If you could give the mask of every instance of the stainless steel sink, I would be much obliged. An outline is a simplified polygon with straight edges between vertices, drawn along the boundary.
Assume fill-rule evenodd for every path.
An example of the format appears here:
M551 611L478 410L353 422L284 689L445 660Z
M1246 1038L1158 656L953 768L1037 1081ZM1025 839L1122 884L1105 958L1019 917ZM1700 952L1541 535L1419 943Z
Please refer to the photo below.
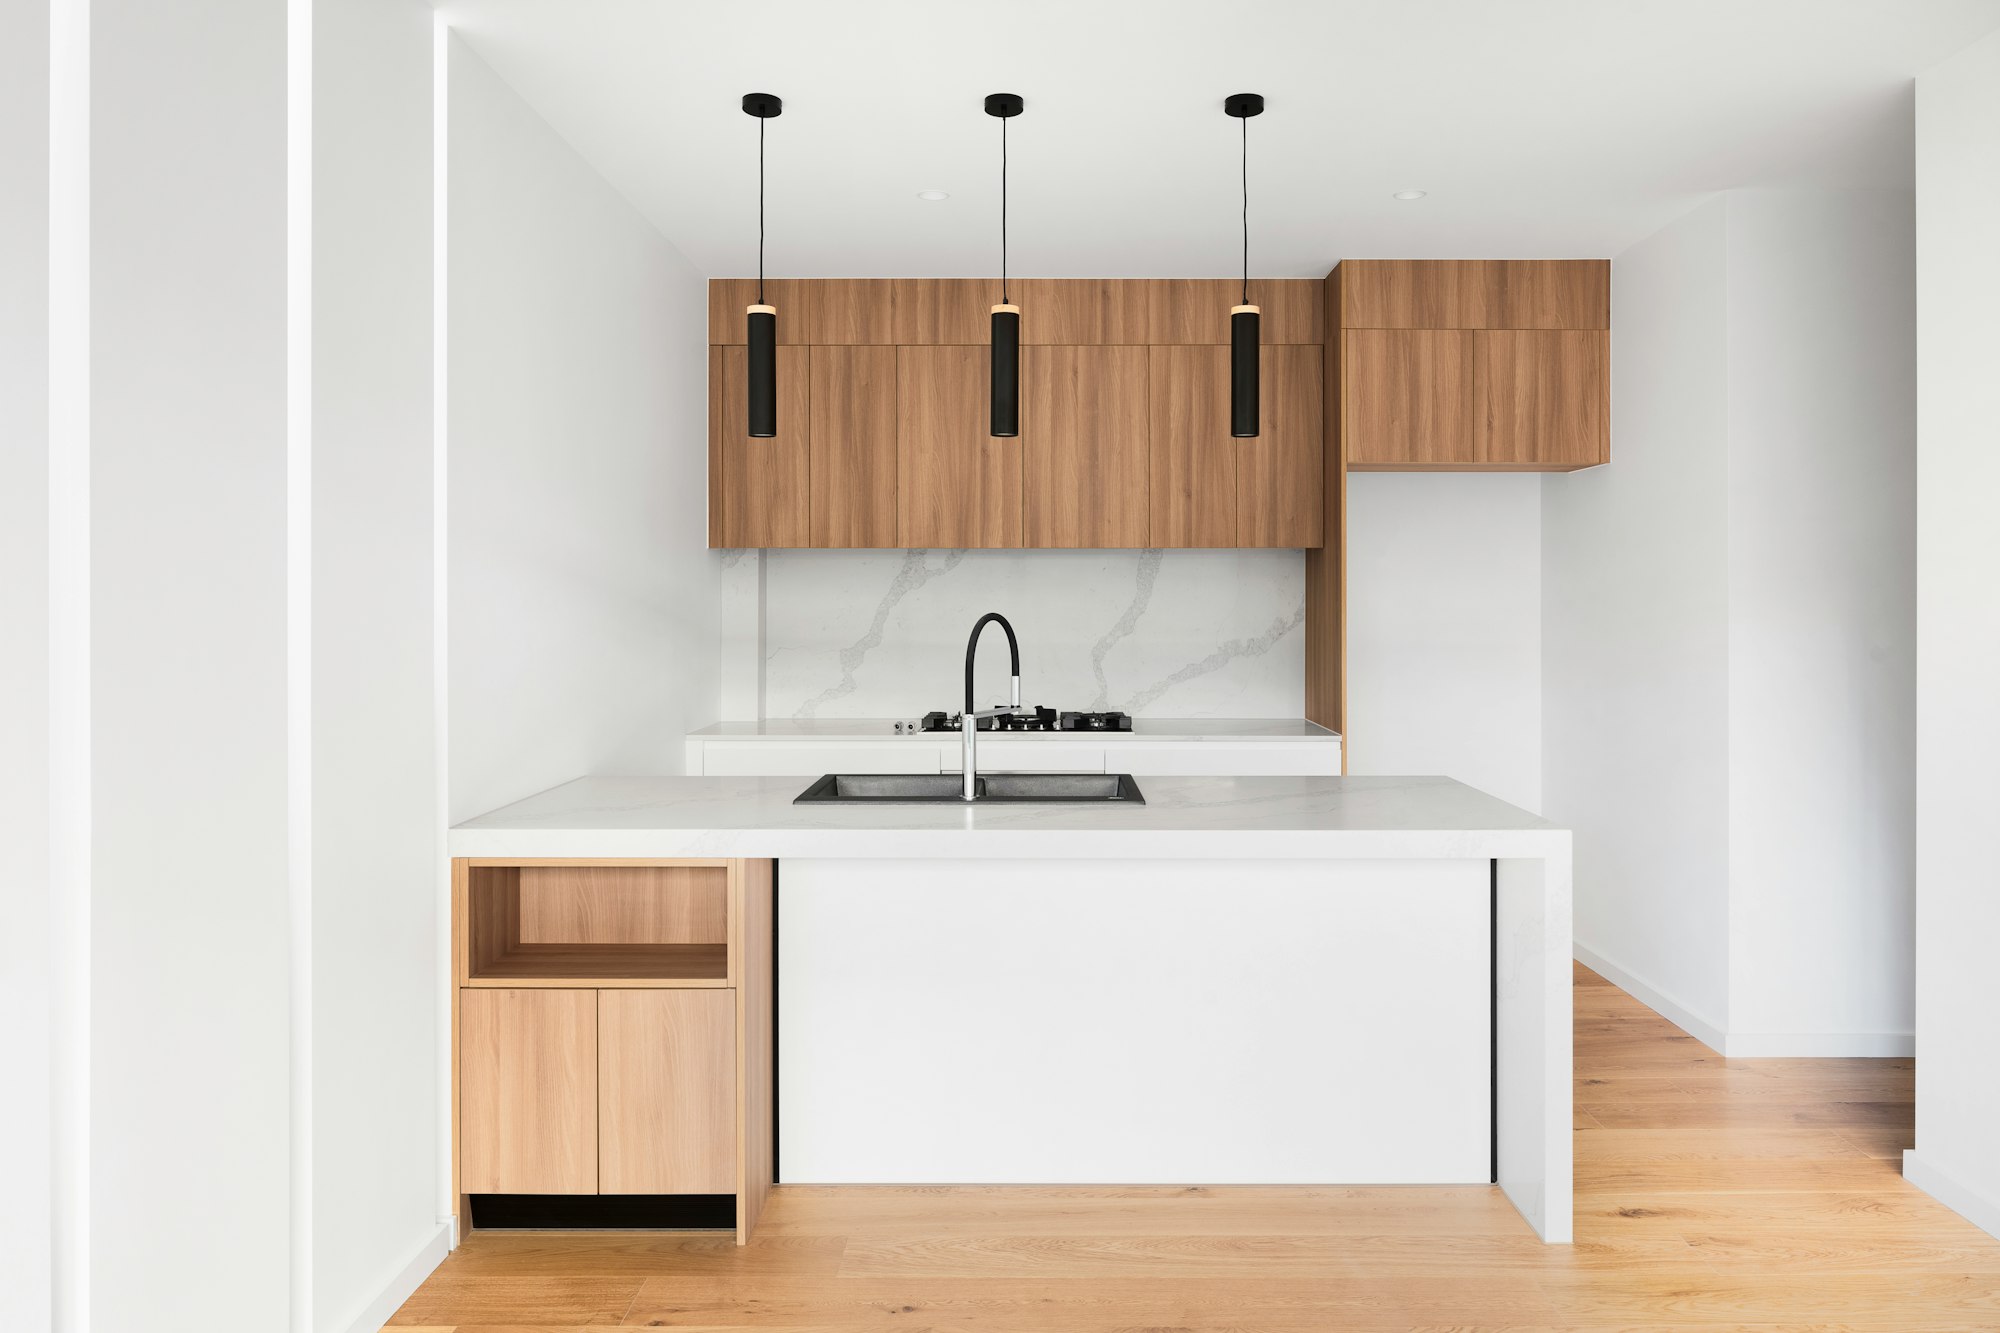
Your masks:
M975 804L1115 802L1146 803L1131 774L1058 773L997 773L977 776ZM794 804L963 804L961 774L939 773L935 774L828 774L817 780L795 799Z

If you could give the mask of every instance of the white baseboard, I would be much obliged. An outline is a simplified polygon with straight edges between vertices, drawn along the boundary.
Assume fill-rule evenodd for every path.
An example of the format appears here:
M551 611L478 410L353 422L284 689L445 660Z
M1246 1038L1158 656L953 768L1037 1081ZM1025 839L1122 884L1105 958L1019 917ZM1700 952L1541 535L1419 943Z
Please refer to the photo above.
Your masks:
M1725 1055L1726 1033L1721 1027L1709 1021L1659 988L1630 972L1579 941L1573 941L1573 957L1717 1053Z
M452 1247L453 1225L448 1219L418 1250L407 1265L345 1325L346 1333L377 1333L394 1313L443 1261Z
M1759 1032L1732 1032L1706 1019L1658 987L1622 967L1578 940L1572 943L1574 957L1725 1058L1769 1058L1773 1057L1858 1058L1906 1057L1915 1055L1915 1034L1908 1032L1763 1033Z
M1903 1175L1906 1180L1990 1234L2000 1238L2000 1201L1965 1186L1956 1178L1932 1163L1915 1149L1906 1149L1903 1158Z
M1728 1057L1785 1057L1864 1058L1907 1057L1915 1055L1914 1033L1730 1033L1723 1053Z

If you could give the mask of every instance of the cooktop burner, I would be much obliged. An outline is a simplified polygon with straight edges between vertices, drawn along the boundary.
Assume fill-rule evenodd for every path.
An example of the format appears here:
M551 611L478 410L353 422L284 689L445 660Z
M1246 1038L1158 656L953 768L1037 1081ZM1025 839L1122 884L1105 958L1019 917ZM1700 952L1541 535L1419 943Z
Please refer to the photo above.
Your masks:
M977 730L1008 732L1093 731L1106 732L1131 731L1131 719L1122 712L1064 712L1037 706L1031 712L978 719ZM926 714L917 726L921 732L960 732L964 728L960 712L934 711Z

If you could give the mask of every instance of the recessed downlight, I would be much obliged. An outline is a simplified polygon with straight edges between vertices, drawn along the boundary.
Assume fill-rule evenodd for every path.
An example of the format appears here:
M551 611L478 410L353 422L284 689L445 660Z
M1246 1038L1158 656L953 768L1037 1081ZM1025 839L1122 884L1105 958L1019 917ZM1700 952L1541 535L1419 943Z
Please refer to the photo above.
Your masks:
M925 189L917 192L917 197L922 200L935 202L950 199L950 194L946 191L938 189Z
M1397 200L1406 201L1420 200L1426 197L1427 191L1416 189L1396 191L1392 197Z

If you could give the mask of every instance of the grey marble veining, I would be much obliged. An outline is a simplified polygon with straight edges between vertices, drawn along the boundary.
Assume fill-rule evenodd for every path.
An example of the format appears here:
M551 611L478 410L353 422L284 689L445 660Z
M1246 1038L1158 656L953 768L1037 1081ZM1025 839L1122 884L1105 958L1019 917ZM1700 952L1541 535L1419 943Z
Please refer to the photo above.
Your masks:
M898 716L960 706L964 639L978 615L994 609L1009 617L1022 639L1024 701L1060 708L1120 709L1141 717L1295 717L1303 710L1303 553L1296 551L969 551L775 551L742 554L730 566L724 633L732 716L799 719ZM981 655L981 702L1005 697L1005 650L995 642ZM751 644L756 655L755 712L743 708Z

